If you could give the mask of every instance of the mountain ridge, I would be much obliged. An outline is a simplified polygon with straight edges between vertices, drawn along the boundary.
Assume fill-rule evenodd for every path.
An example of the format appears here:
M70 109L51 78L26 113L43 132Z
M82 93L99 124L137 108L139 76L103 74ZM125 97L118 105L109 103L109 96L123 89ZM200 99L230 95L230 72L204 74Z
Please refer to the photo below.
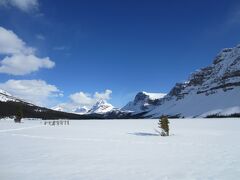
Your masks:
M162 115L167 115L171 117L185 118L186 117L204 117L227 116L235 115L233 117L240 116L240 45L235 46L237 47L223 49L214 59L211 65L202 68L190 74L188 80L182 83L176 83L175 85L168 94L158 93L149 93L144 91L137 93L133 101L131 101L122 108L121 109L115 108L110 104L103 100L97 101L95 105L90 109L86 108L82 109L81 108L75 109L80 114L63 112L63 109L56 109L57 111L33 105L13 96L2 90L0 90L0 116L13 116L16 110L17 106L24 106L26 116L45 118L69 118L78 119L87 118L106 119L111 118L116 119L123 118L158 118Z
M167 95L162 98L156 99L150 108L147 108L144 110L149 112L145 116L158 117L164 114L169 116L188 117L206 117L213 114L219 115L223 115L224 110L227 116L228 115L227 110L228 108L228 112L237 111L233 113L240 113L239 109L240 105L239 98L240 100L240 45L235 46L237 47L231 48L225 48L214 58L213 63L209 66L200 69L191 74L187 81L183 83L176 83L176 84ZM139 103L142 107L147 102L146 100L142 102L139 100L134 104L136 108ZM132 110L133 108L127 107L130 105L128 104L122 109L127 110ZM138 92L134 100L135 101L139 94ZM143 112L143 111L136 111L133 113Z
M82 115L58 111L50 109L43 107L37 106L15 97L5 91L0 89L0 118L9 117L14 117L19 109L23 112L23 117L26 118L30 118L51 119L102 119L103 117L96 114Z

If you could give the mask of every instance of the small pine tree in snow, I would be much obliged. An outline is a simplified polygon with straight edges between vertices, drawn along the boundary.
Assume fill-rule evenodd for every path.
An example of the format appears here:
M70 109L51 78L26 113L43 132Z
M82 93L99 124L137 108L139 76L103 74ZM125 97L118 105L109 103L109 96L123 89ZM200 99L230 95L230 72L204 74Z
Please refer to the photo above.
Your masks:
M21 119L23 118L23 114L22 107L20 106L18 106L16 110L16 114L15 119L14 118L15 123L21 123Z
M161 130L161 131L160 135L163 136L169 136L169 121L167 116L161 116L161 117L158 124L160 126L158 126Z

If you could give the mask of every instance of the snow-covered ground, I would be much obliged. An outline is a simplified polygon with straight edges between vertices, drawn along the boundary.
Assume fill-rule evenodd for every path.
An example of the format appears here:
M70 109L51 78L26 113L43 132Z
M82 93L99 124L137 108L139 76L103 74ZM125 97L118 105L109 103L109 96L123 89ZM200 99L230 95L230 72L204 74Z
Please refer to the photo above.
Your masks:
M170 121L171 137L159 137L154 130L157 126L157 120L118 120L70 121L70 126L45 126L43 122L30 120L20 124L15 124L11 121L7 120L0 120L0 179L3 180L68 180L74 180L103 179L101 180L132 179L140 180L153 179L159 180L166 179L212 179L220 180L223 179L230 180L239 179L240 175L240 119L175 119Z

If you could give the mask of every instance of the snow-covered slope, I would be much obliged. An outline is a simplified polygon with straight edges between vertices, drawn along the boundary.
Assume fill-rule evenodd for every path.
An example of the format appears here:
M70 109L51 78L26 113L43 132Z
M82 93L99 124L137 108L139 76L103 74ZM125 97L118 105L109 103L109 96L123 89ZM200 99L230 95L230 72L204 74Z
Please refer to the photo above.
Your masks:
M104 100L99 100L88 112L88 113L92 114L90 113L94 113L101 114L106 113L112 110L113 110L114 107L110 104L108 103Z
M1 89L0 90L0 102L1 102L16 101L14 102L19 101L21 101L16 98L12 96L12 95Z
M72 104L73 105L69 104L61 103L51 109L54 110L64 112L74 113L79 114L87 114L89 110L90 109L85 106L81 107L83 106L79 106Z
M155 93L139 92L135 97L133 101L130 102L120 110L127 111L131 111L136 114L139 113L152 110L157 104L160 99L162 98L167 94L159 93Z
M143 91L142 93L150 97L148 98L152 100L163 98L166 94L164 93L150 93Z
M56 106L50 109L52 109L52 110L64 112L66 110L62 107L60 106Z
M198 70L189 76L188 81L181 83L177 83L167 95L150 103L147 102L148 99L144 93L138 93L134 101L126 105L123 109L126 110L131 110L135 112L144 111L151 111L145 116L158 117L164 114L173 116L186 117L204 117L215 114L224 115L229 115L237 113L240 113L240 45L233 48L224 49L219 53L210 66Z
M0 102L17 102L26 104L32 106L34 106L34 104L28 102L18 97L16 97L5 91L1 89L0 90Z
M238 180L240 176L240 143L238 143L240 138L240 123L239 119L180 119L170 119L170 137L162 137L153 129L158 128L158 120L138 120L114 120L110 122L109 120L75 121L70 121L70 125L57 127L46 125L41 121L29 121L25 120L24 123L16 124L8 120L0 120L0 179L3 180L114 180Z

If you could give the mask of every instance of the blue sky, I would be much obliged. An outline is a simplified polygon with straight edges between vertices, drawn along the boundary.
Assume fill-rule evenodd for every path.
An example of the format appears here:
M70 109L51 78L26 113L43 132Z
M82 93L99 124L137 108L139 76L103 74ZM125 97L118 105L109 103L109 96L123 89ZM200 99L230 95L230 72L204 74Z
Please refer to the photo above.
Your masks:
M54 1L44 0L23 0L18 4L11 3L0 0L0 26L6 30L11 31L29 47L35 47L34 56L41 58L49 57L50 62L54 62L55 66L47 65L39 66L39 70L33 70L29 73L20 74L1 72L0 77L1 87L13 93L18 94L17 90L12 90L12 86L6 85L7 81L12 80L19 82L23 80L42 80L48 85L52 85L57 89L46 96L52 100L42 103L48 106L52 106L62 102L72 101L69 96L83 91L88 97L94 98L94 93L98 92L103 94L107 88L113 92L106 99L115 106L120 107L128 102L138 91L159 92L167 93L176 83L186 80L191 72L199 68L209 65L220 50L226 47L232 47L240 43L239 33L240 29L240 1L226 0L211 0L193 1L189 0L175 1L160 0L156 1L123 0L119 1L63 0ZM7 56L6 52L0 55L1 60Z

